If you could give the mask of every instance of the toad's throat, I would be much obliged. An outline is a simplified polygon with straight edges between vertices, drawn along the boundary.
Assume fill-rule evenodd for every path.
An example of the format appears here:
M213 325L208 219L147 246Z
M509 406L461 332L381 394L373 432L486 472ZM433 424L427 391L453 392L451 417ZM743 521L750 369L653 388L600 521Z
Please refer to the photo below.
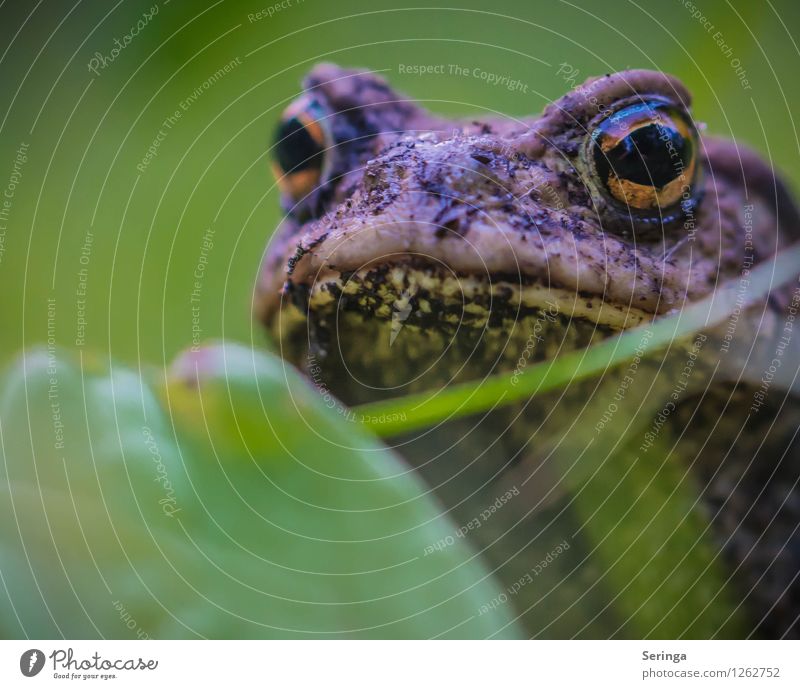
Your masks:
M437 268L385 264L346 274L332 272L321 274L309 288L288 285L283 308L272 329L280 335L283 350L299 367L316 369L314 379L323 380L335 394L351 404L433 388L494 373L518 371L522 367L598 342L614 333L650 321L653 315L640 309L616 305L600 299L535 282L459 275Z

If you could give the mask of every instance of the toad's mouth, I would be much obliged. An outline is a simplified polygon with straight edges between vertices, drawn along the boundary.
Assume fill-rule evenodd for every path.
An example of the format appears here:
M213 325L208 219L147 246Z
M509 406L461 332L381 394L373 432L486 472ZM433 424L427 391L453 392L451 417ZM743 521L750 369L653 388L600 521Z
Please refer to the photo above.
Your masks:
M271 327L276 315L290 302L310 312L344 308L387 319L410 298L412 307L445 321L468 321L481 327L499 312L505 317L513 312L549 308L555 303L563 316L618 330L634 327L683 303L688 296L686 285L696 282L677 264L647 247L633 247L623 239L609 235L598 236L589 231L523 235L501 223L485 226L472 222L466 235L437 234L419 221L363 222L344 220L317 223L302 234L302 241L273 247L273 261L262 273L261 318ZM699 262L693 271L703 270Z
M451 381L475 379L493 372L511 371L522 365L551 359L559 354L589 346L618 332L653 320L651 313L538 281L501 276L460 275L444 266L405 261L366 266L353 272L321 271L310 284L286 281L281 304L268 323L279 341L283 356L302 368L313 369L329 387L348 404L361 403L410 391L430 389Z
M457 327L484 328L511 319L520 319L533 313L545 312L559 315L568 320L580 320L617 331L628 329L652 320L653 314L631 305L616 304L601 297L547 284L540 280L506 275L495 276L459 274L440 265L402 262L385 262L350 272L321 271L312 284L302 291L302 297L294 302L310 314L331 311L354 311L380 320L407 321L413 313L417 315L412 322L430 327ZM288 283L288 294L294 290Z

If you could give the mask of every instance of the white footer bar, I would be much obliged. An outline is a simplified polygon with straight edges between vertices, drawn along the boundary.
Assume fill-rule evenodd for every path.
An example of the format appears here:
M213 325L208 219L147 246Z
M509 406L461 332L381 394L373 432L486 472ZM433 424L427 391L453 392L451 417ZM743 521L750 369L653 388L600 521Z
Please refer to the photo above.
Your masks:
M686 641L562 641L435 641L147 641L0 641L0 687L101 683L122 686L182 687L191 681L210 686L318 687L352 689L372 689L424 687L469 689L503 686L524 687L560 686L611 687L683 685L687 686L800 687L800 642Z

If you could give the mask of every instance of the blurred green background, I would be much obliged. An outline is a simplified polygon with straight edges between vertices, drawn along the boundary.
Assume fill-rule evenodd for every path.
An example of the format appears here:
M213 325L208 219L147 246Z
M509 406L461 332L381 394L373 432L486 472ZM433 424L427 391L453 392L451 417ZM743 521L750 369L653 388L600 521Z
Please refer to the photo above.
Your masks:
M499 0L490 4L469 0L447 9L407 9L395 2L288 0L272 16L250 17L274 4L254 1L184 2L173 0L68 3L46 0L40 3L6 2L0 8L2 106L0 153L0 193L11 192L0 229L1 358L5 362L14 352L50 337L57 344L127 361L166 362L195 338L225 337L260 344L265 340L250 318L250 302L262 253L279 218L278 197L269 172L266 149L279 112L297 93L301 77L314 63L325 60L383 70L396 86L441 112L457 114L494 110L518 116L535 113L569 88L558 67L566 62L579 73L577 79L630 67L659 69L679 75L695 95L695 116L716 133L737 137L766 153L788 175L795 190L800 184L798 136L792 116L800 100L798 47L792 35L800 24L800 4L791 0L768 2L575 2ZM509 90L472 77L399 74L399 64L459 64L520 80L527 92ZM194 304L195 272L209 227L214 232ZM152 6L158 10L127 46L125 37ZM155 158L141 165L160 129L165 130ZM92 74L87 65L98 53L107 61ZM228 73L209 85L207 79L228 64ZM195 92L200 95L187 108L180 105ZM27 161L14 164L25 143ZM165 120L177 110L181 115L165 128ZM124 46L115 57L115 38Z

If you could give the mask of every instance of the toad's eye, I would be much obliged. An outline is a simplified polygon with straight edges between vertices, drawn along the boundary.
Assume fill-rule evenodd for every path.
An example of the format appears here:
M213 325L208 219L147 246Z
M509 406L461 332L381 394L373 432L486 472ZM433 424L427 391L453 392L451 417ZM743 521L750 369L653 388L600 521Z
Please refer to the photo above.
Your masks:
M630 208L646 211L669 208L676 205L686 193L694 179L696 162L696 132L687 115L665 103L651 101L628 106L607 117L593 130L591 149L595 170L601 185L614 200Z
M304 97L296 101L284 112L275 134L273 170L281 191L295 201L302 199L318 185L321 179L328 140L324 112L317 102L312 99Z

